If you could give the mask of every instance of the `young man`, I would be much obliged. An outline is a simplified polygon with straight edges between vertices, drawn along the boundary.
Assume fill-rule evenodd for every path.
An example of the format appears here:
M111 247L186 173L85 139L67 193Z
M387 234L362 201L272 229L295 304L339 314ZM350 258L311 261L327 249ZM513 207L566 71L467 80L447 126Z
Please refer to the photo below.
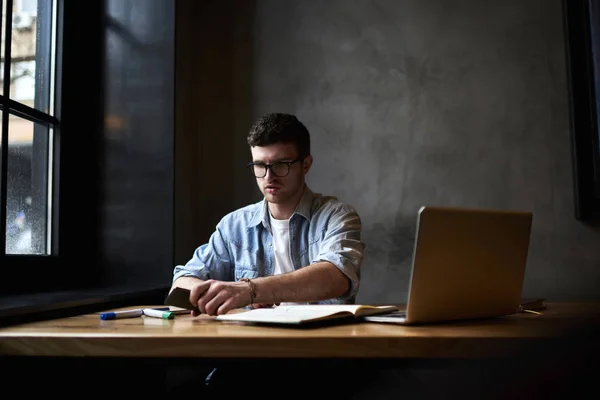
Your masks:
M230 310L246 306L261 307L283 303L353 303L359 287L360 271L365 246L362 240L362 226L357 211L335 198L313 193L304 182L313 162L310 152L310 135L305 126L292 114L274 113L261 117L251 128L247 138L253 160L248 167L264 197L261 201L235 211L222 218L208 242L197 248L187 264L175 266L172 289L177 286L190 289L190 302L197 305L201 313L212 315L226 314Z

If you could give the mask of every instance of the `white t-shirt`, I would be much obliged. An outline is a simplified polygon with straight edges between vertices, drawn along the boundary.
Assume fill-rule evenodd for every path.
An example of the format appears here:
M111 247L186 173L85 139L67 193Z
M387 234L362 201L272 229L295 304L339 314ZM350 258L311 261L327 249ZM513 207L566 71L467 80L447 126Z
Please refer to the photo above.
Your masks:
M281 220L274 219L272 215L269 212L271 228L273 237L273 246L275 262L274 271L274 275L277 275L294 271L294 269L290 255L289 226L289 219ZM300 303L286 302L279 305L307 304L305 303Z
M275 262L274 275L290 272L294 270L289 250L290 249L289 240L289 219L281 220L274 219L270 213L270 221L273 238L273 243Z

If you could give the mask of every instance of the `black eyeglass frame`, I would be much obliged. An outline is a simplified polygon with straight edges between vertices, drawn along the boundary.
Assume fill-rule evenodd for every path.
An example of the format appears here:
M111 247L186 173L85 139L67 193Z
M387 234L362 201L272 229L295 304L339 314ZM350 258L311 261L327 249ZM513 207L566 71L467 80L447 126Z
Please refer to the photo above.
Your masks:
M296 159L292 161L277 161L269 164L258 162L257 163L253 162L247 164L247 168L252 175L257 178L264 178L267 174L269 168L273 174L277 177L284 177L290 174L292 164L298 162L303 161L305 157L301 157ZM272 167L277 164L287 164L288 168L287 173L283 175L279 175L274 171ZM264 168L264 175L260 176L257 176L254 171L254 167L258 165L263 166Z

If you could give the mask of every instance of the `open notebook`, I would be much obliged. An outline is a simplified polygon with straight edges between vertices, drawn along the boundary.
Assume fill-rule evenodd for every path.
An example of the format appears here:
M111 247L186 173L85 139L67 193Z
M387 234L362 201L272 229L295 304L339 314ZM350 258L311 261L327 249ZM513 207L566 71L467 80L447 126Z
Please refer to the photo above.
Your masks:
M284 305L271 308L265 308L255 309L247 311L217 316L216 319L222 321L235 321L253 323L295 325L300 325L317 322L342 319L358 319L367 316L378 315L398 311L397 307L392 305L382 306L360 305Z

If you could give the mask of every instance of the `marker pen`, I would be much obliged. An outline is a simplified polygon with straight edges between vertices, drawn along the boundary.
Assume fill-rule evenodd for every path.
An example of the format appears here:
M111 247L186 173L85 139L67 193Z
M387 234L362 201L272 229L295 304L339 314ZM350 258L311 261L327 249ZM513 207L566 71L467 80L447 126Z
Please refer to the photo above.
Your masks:
M105 312L100 314L100 319L105 320L109 320L125 318L130 318L139 317L143 315L144 313L142 309L134 309L130 310L110 312Z
M105 312L100 314L100 318L103 320L109 320L125 318L130 318L139 317L143 315L143 309L135 309L119 311L111 312ZM169 307L159 307L154 309L157 310L169 311Z
M154 309L146 308L147 309L143 309L143 314L147 316L152 317L164 319L173 319L175 315L173 312L167 311L163 311Z

